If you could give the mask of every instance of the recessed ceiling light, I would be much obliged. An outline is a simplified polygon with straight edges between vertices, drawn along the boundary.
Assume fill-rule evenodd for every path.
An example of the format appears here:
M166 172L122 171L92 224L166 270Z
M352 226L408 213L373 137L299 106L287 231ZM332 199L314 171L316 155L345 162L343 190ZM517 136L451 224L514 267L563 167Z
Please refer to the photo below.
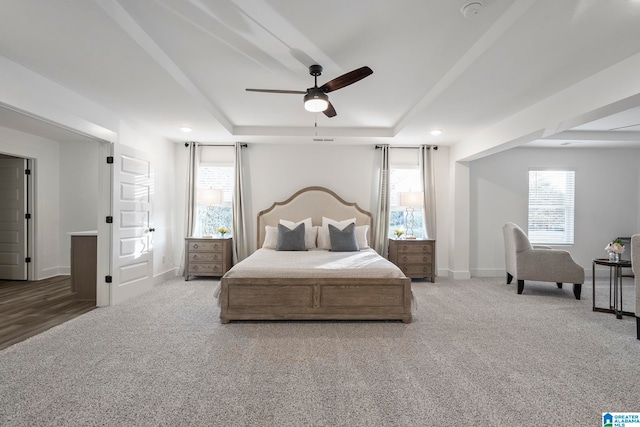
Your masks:
M442 132L442 130L440 129L435 129L431 131L430 134L434 136L440 135Z
M184 127L180 127L180 130L186 133L193 131L191 127L183 126Z

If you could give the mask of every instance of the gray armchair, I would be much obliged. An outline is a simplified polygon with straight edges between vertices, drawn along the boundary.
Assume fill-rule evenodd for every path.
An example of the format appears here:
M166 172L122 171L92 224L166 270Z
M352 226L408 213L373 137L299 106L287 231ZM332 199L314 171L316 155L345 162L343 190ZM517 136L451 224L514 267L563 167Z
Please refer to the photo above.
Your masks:
M635 315L636 319L636 327L637 339L640 339L640 234L634 234L631 239L631 255L632 269L635 277L636 297Z
M563 283L573 283L573 291L575 298L579 300L584 279L584 269L573 260L569 252L562 250L556 250L548 247L532 246L527 236L521 228L512 223L507 223L503 228L503 233L505 245L505 257L507 284L515 277L517 281L517 291L519 295L524 291L524 281L528 280L548 282L555 282L558 288L562 288Z

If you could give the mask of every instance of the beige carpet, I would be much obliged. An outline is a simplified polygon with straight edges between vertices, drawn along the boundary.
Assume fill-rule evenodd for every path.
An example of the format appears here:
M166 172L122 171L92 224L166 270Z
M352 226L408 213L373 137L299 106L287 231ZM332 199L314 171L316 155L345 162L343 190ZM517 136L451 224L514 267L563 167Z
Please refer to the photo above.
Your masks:
M413 287L419 306L412 323L384 322L243 322L220 325L213 295L214 281L184 281L180 278L156 287L152 292L119 306L98 309L0 352L0 426L74 425L137 426L460 426L484 426L601 425L601 413L607 411L640 411L640 343L635 336L635 318L591 312L591 285L584 285L582 301L574 300L570 285L559 291L554 284L526 283L524 295L516 295L515 284L506 285L503 278L458 281L414 282ZM630 283L625 289L625 310L633 310L634 290Z

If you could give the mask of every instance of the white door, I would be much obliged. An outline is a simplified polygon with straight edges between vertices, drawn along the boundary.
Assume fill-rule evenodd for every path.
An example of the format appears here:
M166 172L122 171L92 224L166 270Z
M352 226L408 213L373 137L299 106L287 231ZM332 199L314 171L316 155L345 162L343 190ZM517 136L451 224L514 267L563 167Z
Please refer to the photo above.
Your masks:
M27 255L27 221L25 217L27 206L27 181L25 173L27 166L27 160L19 158L1 158L0 163L0 279L13 280L27 280L27 264L25 259Z
M151 289L153 284L152 244L151 213L151 199L153 190L152 171L151 164L146 153L114 143L113 156L114 163L113 168L113 259L111 293L111 304L117 304L127 299L145 292Z

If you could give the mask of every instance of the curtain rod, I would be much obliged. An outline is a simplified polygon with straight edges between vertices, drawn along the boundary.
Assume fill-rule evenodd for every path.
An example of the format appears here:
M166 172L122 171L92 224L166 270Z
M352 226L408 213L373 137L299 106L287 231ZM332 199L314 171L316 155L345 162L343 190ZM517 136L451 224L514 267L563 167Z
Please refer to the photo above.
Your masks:
M233 147L236 145L228 144L204 144L198 143L199 146L203 146L220 147ZM249 145L246 143L242 143L241 142L240 147L246 147ZM185 147L189 147L190 142L185 142Z
M394 149L398 148L399 149L417 149L421 147L422 146L389 146L389 148ZM438 146L436 145L426 145L426 147L430 149L433 148L434 150L438 150ZM376 144L375 149L381 149L382 147L381 145L377 145Z

